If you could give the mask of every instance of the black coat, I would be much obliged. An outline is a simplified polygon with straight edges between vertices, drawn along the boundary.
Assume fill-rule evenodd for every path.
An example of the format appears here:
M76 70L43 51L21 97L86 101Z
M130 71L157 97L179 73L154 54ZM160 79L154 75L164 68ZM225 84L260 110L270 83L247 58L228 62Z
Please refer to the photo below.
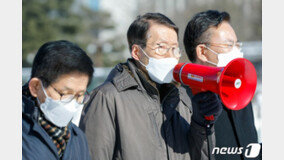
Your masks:
M23 86L22 105L22 160L59 160L59 158L55 144L52 141L49 136L43 128L38 124L37 119L39 112L39 107L37 107L31 97L28 93L27 85ZM63 160L90 160L89 152L87 143L86 138L84 134L78 127L73 124L70 124L69 128L71 136L67 144L66 150L64 151Z
M247 145L251 143L258 143L257 136L257 134L254 123L254 117L251 103L249 103L245 108L237 111L227 109L224 105L222 113L216 122L215 125L216 147L242 147L246 148ZM246 158L242 155L238 154L215 154L216 160L244 160L249 159L247 160L251 160L254 158ZM259 155L256 159L260 159L261 155Z
M217 120L214 125L215 130L216 142L216 147L242 147L245 149L248 144L253 143L258 143L256 129L254 123L254 117L251 103L249 103L245 108L237 111L230 110L228 109L223 105L223 110L221 114ZM246 158L242 155L238 154L215 154L215 156L216 160L247 160L261 159L261 151L259 155L259 156L253 159L254 158ZM188 86L184 86L187 90L187 94L191 97L193 96L191 90Z

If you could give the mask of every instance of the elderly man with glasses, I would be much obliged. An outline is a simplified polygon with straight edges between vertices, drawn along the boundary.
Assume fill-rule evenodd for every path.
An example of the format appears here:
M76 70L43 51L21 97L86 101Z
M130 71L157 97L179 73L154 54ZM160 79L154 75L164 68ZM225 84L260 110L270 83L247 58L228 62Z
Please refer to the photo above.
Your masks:
M200 99L200 103L195 106L196 110L192 109L191 99L187 96L184 88L180 86L177 82L173 82L173 69L178 62L181 55L178 42L178 29L174 23L164 15L157 13L149 13L138 17L130 26L127 33L129 48L132 58L128 59L126 63L119 64L113 69L104 83L93 91L89 101L84 109L80 123L80 127L85 133L87 137L90 149L91 156L93 160L135 160L186 160L193 159L195 160L208 159L207 140L206 133L212 135L210 141L214 142L213 122L209 124L206 123L205 115L215 115L216 120L222 111L221 103L215 94L206 92L207 100Z
M63 40L48 42L41 46L37 53L33 62L31 78L22 88L22 97L23 101L22 116L22 160L89 160L90 158L88 146L86 138L83 132L76 126L79 122L83 106L87 101L89 97L86 90L88 85L91 81L94 69L92 61L80 47L68 41Z

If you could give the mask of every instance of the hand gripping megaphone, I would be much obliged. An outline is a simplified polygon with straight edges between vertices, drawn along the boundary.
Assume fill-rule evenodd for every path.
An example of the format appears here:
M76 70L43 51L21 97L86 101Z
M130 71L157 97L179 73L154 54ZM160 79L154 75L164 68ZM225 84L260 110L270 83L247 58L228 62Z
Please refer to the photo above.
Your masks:
M180 63L176 65L173 72L173 76L176 81L189 86L192 90L193 95L194 94L205 91L211 91L218 94L220 96L221 100L226 107L232 110L239 110L244 108L252 99L256 89L257 81L257 76L256 71L252 63L248 60L244 58L236 58L224 67L211 67L197 64L187 63Z

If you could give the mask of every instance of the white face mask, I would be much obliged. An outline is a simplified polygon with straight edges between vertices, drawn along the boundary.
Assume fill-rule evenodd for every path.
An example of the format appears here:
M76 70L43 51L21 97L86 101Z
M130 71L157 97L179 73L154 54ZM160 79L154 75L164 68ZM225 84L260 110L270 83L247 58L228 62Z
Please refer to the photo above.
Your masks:
M45 90L42 85L42 87L43 91L46 97L45 102L40 104L40 108L44 115L46 119L53 123L55 125L59 127L63 127L67 126L69 122L74 118L72 117L76 117L75 115L77 115L77 117L75 120L78 126L80 118L78 121L78 114L82 112L83 104L81 104L77 103L76 99L74 99L70 102L66 103L59 100L54 100L47 95Z
M217 66L218 67L225 67L228 63L234 59L239 58L243 58L243 52L240 51L237 47L233 47L233 48L230 52L224 53L219 53L219 54L214 51L211 49L207 47L205 47L213 53L217 55L218 57L218 62L217 64L210 61L206 61L209 63Z
M148 56L140 46L140 48L144 54L148 57L149 61L148 60L148 65L143 64L140 60L139 62L144 66L145 66L150 78L154 81L160 84L173 82L172 81L173 79L173 71L174 67L178 64L178 60L175 58L165 58L159 59L153 58Z

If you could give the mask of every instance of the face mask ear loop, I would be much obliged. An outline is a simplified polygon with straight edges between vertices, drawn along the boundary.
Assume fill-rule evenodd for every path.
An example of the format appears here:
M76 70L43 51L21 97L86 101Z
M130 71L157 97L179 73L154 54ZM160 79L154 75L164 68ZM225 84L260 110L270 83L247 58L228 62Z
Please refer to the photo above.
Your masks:
M146 54L148 53L144 53L146 52L138 45L139 47L142 51L144 55L146 55L149 59L150 57Z
M40 102L37 96L36 98L38 105L39 107L41 103Z
M46 92L43 86L43 83L40 81L42 89L46 97L48 97Z
M138 62L145 67L146 67L145 63L144 65L140 60Z
M217 64L207 60L206 62L213 65L217 66Z
M213 53L217 55L219 54L217 53L213 50L210 48L206 46L205 47Z
M145 56L148 57L149 60L151 58L146 54L148 53L144 53L146 52L138 45L138 46L142 51ZM139 63L145 67L146 67L145 63L144 65L139 59Z
M41 82L40 80L41 87L43 91L45 96L47 97L47 94L43 86L42 80ZM39 105L41 104L38 98L37 96L36 100L37 99L38 106Z
M218 53L217 53L211 49L209 47L205 46L207 49L218 56ZM217 66L217 64L207 60L206 62L213 65Z
M47 99L48 96L43 86L43 85L42 81L40 81L42 89L44 93L44 94L46 97ZM40 104L41 104L38 98L37 99L37 100L40 106Z

